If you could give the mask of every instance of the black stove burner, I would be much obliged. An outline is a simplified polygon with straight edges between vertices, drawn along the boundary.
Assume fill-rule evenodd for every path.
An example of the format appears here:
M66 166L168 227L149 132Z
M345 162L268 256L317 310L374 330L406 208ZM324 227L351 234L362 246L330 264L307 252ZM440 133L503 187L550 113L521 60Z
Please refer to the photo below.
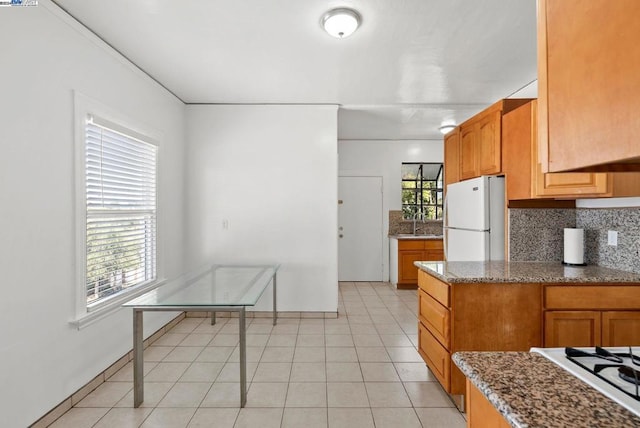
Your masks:
M600 347L595 347L593 352L588 348L585 350L567 347L565 350L566 358L587 371L635 400L640 401L640 370L632 367L640 367L640 356L634 354L631 347L628 348L629 353L621 352L612 352ZM615 377L615 373L607 369L617 369L619 378L630 384L628 386L616 381L611 376ZM608 361L609 363L602 362L601 364L594 363L594 358Z
M636 385L640 385L640 372L630 367L626 366L618 366L618 374L620 378L626 381Z

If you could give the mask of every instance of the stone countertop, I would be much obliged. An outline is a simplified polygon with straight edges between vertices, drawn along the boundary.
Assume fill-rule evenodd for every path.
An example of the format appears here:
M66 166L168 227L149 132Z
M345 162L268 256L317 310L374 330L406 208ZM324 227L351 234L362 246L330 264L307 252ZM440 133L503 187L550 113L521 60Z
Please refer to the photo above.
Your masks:
M418 268L447 283L585 283L611 284L622 283L640 283L640 274L591 265L581 267L565 266L558 262L511 262L501 261L479 262L451 262L438 261L434 262L414 262Z
M444 236L440 235L423 235L403 234L395 234L387 236L390 238L401 240L442 240Z
M524 352L457 352L451 358L470 381L503 416L512 427L636 427L640 426L640 418L539 354Z

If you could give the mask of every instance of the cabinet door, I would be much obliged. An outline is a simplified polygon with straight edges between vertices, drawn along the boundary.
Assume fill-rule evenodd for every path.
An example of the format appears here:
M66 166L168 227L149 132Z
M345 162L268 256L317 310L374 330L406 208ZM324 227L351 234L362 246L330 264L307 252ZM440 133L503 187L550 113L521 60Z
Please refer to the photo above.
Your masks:
M445 191L447 185L453 183L460 181L460 132L459 128L457 128L445 136L444 141L444 173Z
M634 166L621 161L630 160L635 163L636 171L640 160L640 122L637 117L640 106L640 26L637 22L640 11L640 0L539 0L538 5L538 68L540 127L540 142L548 157L548 170L552 172L569 170L603 164L613 164L629 167Z
M473 428L509 428L510 426L498 411L472 383L467 378L466 383L466 395L468 427Z
M428 261L443 261L444 259L444 250L442 249L432 249L430 250L425 250L423 254L423 260Z
M545 313L545 320L544 347L591 346L601 345L601 313L598 311L549 311Z
M427 365L438 380L446 392L451 393L451 366L452 364L450 352L440 344L423 324L418 322L419 335L418 338L418 351Z
M602 342L603 346L636 346L640 345L640 312L610 311L606 311L602 313Z
M469 178L473 178L478 176L477 162L476 141L478 135L476 126L472 125L466 127L461 127L460 136L460 179L464 180Z
M488 115L479 121L477 135L477 153L478 159L477 161L478 175L487 175L501 173L501 119L502 115L501 111L497 111Z
M611 195L611 188L607 173L542 173L540 164L537 164L536 196L607 196Z
M418 280L418 268L414 264L415 261L421 261L423 257L423 250L403 250L399 252L399 264L398 268L399 272L398 284L409 284L417 286Z
M424 245L425 249L423 253L423 260L428 261L439 261L444 260L443 240L427 240Z

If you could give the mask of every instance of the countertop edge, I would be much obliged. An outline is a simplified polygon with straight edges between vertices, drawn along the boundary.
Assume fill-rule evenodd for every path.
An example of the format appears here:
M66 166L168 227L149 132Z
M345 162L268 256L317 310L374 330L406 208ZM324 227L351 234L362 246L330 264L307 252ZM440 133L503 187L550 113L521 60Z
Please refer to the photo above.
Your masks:
M465 376L481 393L490 403L505 419L512 427L519 428L526 428L527 424L522 424L515 414L515 410L494 391L488 383L481 380L479 372L471 367L464 359L464 357L458 353L454 353L451 357L452 360Z
M521 428L531 427L606 426L640 426L640 418L636 414L563 368L537 353L509 351L505 352L495 351L480 352L476 351L460 351L452 355L452 360L468 380L512 427Z
M583 272L579 271L567 274L564 270L562 276L545 274L543 273L539 276L534 276L530 274L516 274L512 271L502 276L496 276L489 273L480 276L471 273L463 275L456 274L447 268L447 263L454 264L459 268L466 263L477 268L481 263L485 263L489 271L493 267L500 266L502 271L508 271L510 267L523 266L534 267L538 265L542 271L546 268L558 269L560 264L552 262L458 262L435 261L417 261L413 264L419 269L447 283L479 284L484 283L504 283L515 284L522 283L573 284L622 285L640 285L640 274L591 265Z

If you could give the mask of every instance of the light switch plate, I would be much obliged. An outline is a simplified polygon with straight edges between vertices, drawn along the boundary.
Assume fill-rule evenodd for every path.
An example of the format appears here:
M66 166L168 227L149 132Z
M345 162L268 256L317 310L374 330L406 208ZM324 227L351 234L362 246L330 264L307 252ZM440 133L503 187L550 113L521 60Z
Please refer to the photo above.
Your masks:
M613 246L617 246L618 242L618 232L616 231L608 231L608 245Z

